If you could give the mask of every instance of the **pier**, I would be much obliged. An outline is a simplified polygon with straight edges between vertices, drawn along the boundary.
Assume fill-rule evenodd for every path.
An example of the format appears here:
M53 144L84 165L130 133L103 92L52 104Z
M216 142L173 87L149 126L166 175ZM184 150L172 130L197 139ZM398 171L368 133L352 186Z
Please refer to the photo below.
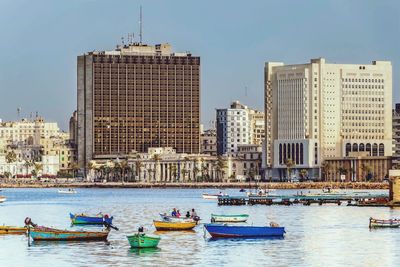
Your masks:
M223 206L257 205L286 205L288 206L296 204L301 204L307 206L314 204L322 205L325 204L333 204L340 205L345 202L349 206L384 206L379 203L387 203L389 196L386 194L346 194L330 195L318 194L316 195L279 195L257 196L224 196L218 197L218 205Z

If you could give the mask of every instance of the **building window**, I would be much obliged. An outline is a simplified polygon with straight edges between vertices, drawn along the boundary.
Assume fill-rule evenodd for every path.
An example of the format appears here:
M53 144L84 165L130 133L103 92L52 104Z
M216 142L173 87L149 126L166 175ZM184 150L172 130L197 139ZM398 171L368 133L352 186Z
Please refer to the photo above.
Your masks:
M372 156L377 156L378 154L378 146L375 142L372 146Z
M384 144L382 143L380 144L379 145L379 156L384 156Z

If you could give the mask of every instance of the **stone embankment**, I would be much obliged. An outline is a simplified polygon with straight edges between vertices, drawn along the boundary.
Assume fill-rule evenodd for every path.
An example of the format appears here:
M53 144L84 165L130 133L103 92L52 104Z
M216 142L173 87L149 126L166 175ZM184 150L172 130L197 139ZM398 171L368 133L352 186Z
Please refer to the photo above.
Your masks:
M141 182L129 183L116 183L114 182L104 183L82 182L58 181L47 182L39 181L19 182L11 181L9 182L4 182L0 183L0 188L78 188L216 188L220 189L225 188L255 188L256 186L254 183L248 184L250 183L145 183ZM330 182L314 182L288 183L274 182L272 183L258 183L257 186L263 188L276 189L320 189L328 187L336 189L363 189L367 190L374 189L389 189L389 183L361 182L350 182L346 183Z

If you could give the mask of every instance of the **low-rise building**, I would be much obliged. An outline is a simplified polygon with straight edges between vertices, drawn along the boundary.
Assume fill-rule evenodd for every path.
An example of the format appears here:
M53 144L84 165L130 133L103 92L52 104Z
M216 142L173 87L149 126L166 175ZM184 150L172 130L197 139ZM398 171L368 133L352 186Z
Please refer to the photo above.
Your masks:
M208 129L203 132L200 137L201 143L201 154L206 154L214 156L218 155L217 154L217 139L216 130L214 129Z

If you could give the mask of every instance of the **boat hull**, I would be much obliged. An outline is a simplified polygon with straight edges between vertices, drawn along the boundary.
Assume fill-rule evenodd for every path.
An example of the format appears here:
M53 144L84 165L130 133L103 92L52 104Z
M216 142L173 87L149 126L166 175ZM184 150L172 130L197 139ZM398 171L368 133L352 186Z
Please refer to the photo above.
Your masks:
M2 203L6 201L8 199L6 197L0 196L0 203Z
M157 247L161 239L160 237L156 236L151 236L144 234L136 234L128 236L127 237L127 238L132 249L133 248L153 248Z
M108 224L112 224L113 217L109 217L107 218L103 216L88 216L73 214L70 213L70 217L72 224L81 225L85 225L89 224L94 225L103 225L105 221Z
M61 230L49 228L34 228L30 230L30 235L34 241L106 241L109 233L109 231L94 232L84 231L71 231Z
M27 228L26 227L22 227L6 226L0 226L0 235L11 234L16 234L14 235L21 234L26 234L27 230Z
M157 221L153 221L155 228L159 231L172 231L189 230L193 229L196 225L196 222L171 222Z
M247 226L233 226L213 224L205 224L204 226L209 233L213 238L249 238L272 237L283 237L285 233L284 227L269 227Z
M400 220L395 219L387 220L383 220L375 219L371 218L370 220L369 227L372 228L396 228L400 227Z
M211 220L214 222L246 222L249 216L250 215L245 214L231 215L225 215L211 214Z

